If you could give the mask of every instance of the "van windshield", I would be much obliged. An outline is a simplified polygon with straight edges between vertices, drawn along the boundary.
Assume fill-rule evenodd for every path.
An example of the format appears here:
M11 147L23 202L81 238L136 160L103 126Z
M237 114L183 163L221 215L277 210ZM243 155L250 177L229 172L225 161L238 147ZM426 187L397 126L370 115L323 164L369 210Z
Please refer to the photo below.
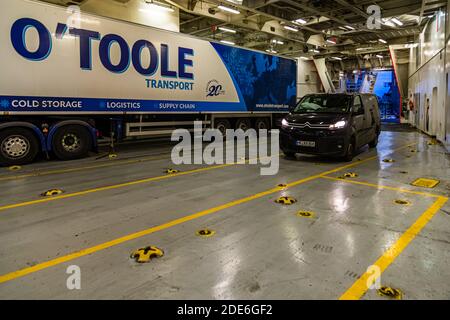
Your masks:
M335 95L312 95L304 97L297 105L293 111L293 113L345 113L349 112L350 108L351 96L339 94Z

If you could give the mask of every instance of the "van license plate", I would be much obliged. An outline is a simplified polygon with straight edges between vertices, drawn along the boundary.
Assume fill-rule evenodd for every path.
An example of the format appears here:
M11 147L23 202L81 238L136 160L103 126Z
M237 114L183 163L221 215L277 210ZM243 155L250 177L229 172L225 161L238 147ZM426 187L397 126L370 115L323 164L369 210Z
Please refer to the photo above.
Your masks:
M315 147L315 141L297 141L297 146L308 147Z

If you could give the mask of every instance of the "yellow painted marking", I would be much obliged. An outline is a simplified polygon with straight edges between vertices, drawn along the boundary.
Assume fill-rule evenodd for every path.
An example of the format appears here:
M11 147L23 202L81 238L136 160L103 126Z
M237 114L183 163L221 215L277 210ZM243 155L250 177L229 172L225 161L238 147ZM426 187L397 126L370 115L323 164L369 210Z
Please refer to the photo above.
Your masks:
M388 186L380 185L366 182L350 180L345 180L328 176L321 176L321 178L326 179L338 181L344 183L349 183L358 185L362 185L366 186L380 189L384 189L394 191L419 195L424 196L437 198L441 196L440 195L424 192L417 191L401 188L392 187Z
M157 160L166 159L169 154L165 154L167 155L157 157L157 156L148 157L139 159L125 160L117 160L113 162L108 161L107 163L92 165L77 167L73 168L59 169L44 171L37 171L20 175L0 177L0 181L14 180L27 178L30 177L37 177L56 174L61 174L81 171L114 166L122 165L131 164L153 160Z
M118 238L92 247L88 248L54 259L29 267L0 276L0 284L26 275L32 273L63 263L106 249L119 244L145 236L186 222L230 208L274 193L279 192L279 188L274 188L251 196L240 199L215 207L205 210L177 219L171 221L161 225L144 230Z
M4 206L0 206L0 211L26 206L47 202L57 200L70 198L89 194L98 192L103 191L111 190L120 188L130 186L157 181L174 177L202 172L231 166L236 164L223 164L225 165L220 165L201 168L183 172L175 173L175 174L159 176L137 180L119 184L101 187L72 193L65 194L48 198L41 199L18 203Z
M132 240L160 231L164 230L189 221L221 211L269 195L280 192L280 188L277 187L243 198L215 207L208 209L180 218L171 221L164 224L137 232L88 248L44 262L38 264L5 274L0 276L0 283L7 282L41 270L67 262L126 242ZM369 158L324 172L320 174L301 179L288 184L288 187L296 186L321 177L325 175L337 172L363 163L377 158L377 155ZM106 187L112 189L127 185L131 185L144 182L141 181L151 181L163 179L170 177L189 174L190 173L210 170L214 167L209 167L190 171L182 172L174 175L158 177L135 181L124 184ZM16 206L25 206L30 204L49 201L56 198L43 199L20 204L16 204ZM392 151L400 150L410 146L409 145L397 148ZM231 166L232 164L216 166L219 167ZM68 194L58 197L61 198L71 196ZM91 193L88 189L85 193Z
M384 272L425 226L448 200L448 198L446 197L439 196L432 206L425 211L415 222L410 228L403 233L400 237L373 265L380 268L380 275ZM365 272L340 298L340 300L356 300L361 298L368 290L368 280L372 280L375 281L374 276L372 273Z
M440 182L440 181L435 179L419 178L411 183L411 185L419 187L429 188L433 188L437 186Z

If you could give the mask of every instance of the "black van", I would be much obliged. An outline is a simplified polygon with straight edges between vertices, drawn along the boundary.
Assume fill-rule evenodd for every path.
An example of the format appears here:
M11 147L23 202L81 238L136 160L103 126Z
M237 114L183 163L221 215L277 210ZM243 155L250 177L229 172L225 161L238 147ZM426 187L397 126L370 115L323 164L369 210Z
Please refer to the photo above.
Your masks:
M321 155L330 155L342 157L347 161L352 161L356 151L367 143L372 148L376 147L381 128L378 101L376 96L372 94L313 94L304 96L282 121L280 136L280 146L286 156L291 157L298 153Z

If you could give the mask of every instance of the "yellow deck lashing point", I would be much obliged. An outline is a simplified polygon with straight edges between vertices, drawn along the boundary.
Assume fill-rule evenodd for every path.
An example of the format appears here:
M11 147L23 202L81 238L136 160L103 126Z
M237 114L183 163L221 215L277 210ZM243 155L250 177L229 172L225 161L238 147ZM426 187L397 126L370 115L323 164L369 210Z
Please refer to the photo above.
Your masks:
M196 232L196 236L197 235L201 237L211 237L217 233L213 230L207 229L201 229Z
M145 263L149 262L153 258L158 258L163 256L164 254L163 250L160 249L154 246L148 246L144 248L141 248L133 252L132 253L130 257L139 263Z
M400 199L396 199L395 201L394 199L394 203L400 205L411 205L411 202L407 200Z
M179 170L173 169L166 169L165 173L170 174L175 174L180 172Z
M403 296L403 293L398 289L393 288L385 286L384 286L377 290L377 293L381 296L387 297L393 299L401 300Z
M15 165L14 166L10 166L8 169L11 171L17 171L21 169L21 166Z
M437 186L440 182L440 180L423 178L419 178L412 182L411 185L418 187L431 188L433 188Z
M46 191L41 194L41 196L45 197L49 197L59 195L63 193L64 193L64 191L59 189L50 189Z
M313 218L315 216L314 212L308 211L298 211L296 215L300 217L311 218Z
M294 198L289 196L282 196L275 200L276 203L284 205L291 205L297 202L298 201Z
M350 178L354 178L358 177L358 174L353 172L348 172L344 174L342 174L344 175L337 177L341 179Z

